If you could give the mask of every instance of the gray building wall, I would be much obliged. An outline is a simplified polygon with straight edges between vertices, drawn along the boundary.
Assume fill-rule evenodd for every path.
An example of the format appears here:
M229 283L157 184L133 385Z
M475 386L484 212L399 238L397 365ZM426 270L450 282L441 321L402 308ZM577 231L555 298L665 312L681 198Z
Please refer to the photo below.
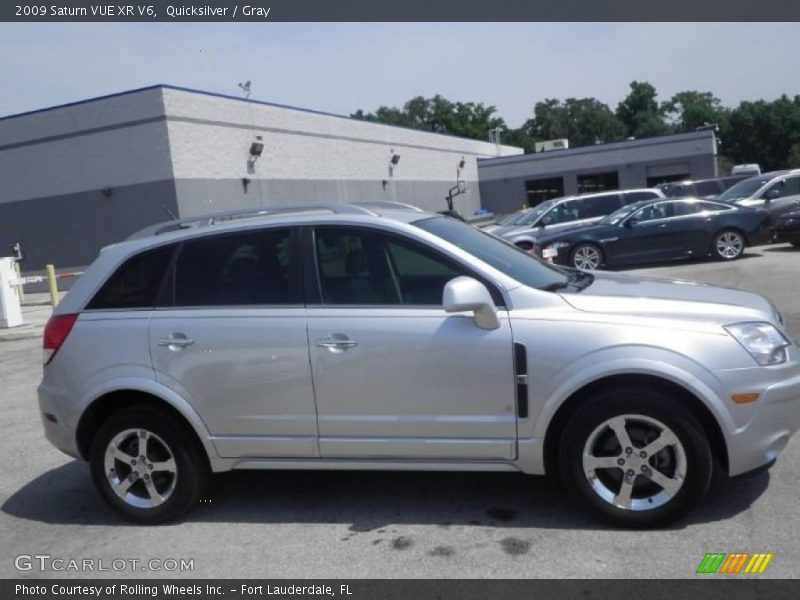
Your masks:
M156 86L0 119L0 255L7 255L10 244L21 242L26 258L22 265L25 271L40 270L49 262L61 269L88 265L103 246L122 240L144 226L169 219L167 211L185 217L229 209L315 202L394 200L433 210L444 210L447 190L456 184L457 175L466 182L467 193L456 198L456 208L467 216L481 207L477 162L478 157L520 154L522 149L355 120L339 116L165 86ZM265 148L255 164L248 166L249 148L259 135ZM392 154L400 154L400 162L390 171L388 162ZM457 169L463 157L464 169Z
M578 176L616 172L620 189L648 187L648 178L665 176L684 175L692 179L717 177L716 142L712 131L705 130L696 132L554 151L519 156L479 159L478 164L481 200L484 207L498 214L506 214L521 209L527 202L526 181L559 177L563 177L564 195L578 194Z

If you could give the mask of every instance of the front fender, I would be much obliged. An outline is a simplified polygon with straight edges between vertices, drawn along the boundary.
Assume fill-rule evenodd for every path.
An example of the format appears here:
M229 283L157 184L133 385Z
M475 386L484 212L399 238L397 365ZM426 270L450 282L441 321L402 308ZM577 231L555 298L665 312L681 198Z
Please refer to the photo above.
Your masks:
M567 399L582 388L608 377L623 375L643 375L664 379L680 386L699 399L714 416L724 432L735 430L736 425L732 416L725 408L720 398L721 382L715 374L693 359L674 351L650 346L629 344L605 349L587 354L564 369L555 377L547 398L541 403L539 413L533 417L533 437L544 437L552 418Z

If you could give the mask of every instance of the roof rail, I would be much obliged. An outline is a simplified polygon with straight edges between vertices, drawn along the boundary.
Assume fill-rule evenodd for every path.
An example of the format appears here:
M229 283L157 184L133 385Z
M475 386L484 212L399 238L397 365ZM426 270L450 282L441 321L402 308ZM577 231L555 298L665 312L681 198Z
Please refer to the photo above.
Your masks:
M185 218L162 222L146 227L132 234L128 239L135 239L152 236L194 227L209 226L233 220L240 219L318 210L328 210L335 214L367 215L377 216L376 212L369 210L366 206L344 203L314 203L316 204L260 207L251 209L237 209L212 213Z
M380 208L402 210L408 210L416 212L426 212L418 207L405 203L390 201L367 201L363 202L352 203L356 206L371 208Z

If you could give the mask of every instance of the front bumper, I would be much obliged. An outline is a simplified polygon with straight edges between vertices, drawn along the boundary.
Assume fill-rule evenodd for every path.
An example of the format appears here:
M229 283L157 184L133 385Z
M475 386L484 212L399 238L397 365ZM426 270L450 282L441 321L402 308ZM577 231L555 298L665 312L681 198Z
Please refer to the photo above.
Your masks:
M773 233L773 242L780 243L796 243L800 242L800 223L798 226L790 228L788 227L776 227Z
M726 436L728 445L729 475L734 476L749 472L774 462L791 437L800 427L800 365L795 363L784 368L776 369L775 373L783 373L775 383L762 386L749 386L737 385L737 389L751 389L760 391L760 397L756 402L751 415L743 424L728 432ZM725 400L730 404L729 395Z

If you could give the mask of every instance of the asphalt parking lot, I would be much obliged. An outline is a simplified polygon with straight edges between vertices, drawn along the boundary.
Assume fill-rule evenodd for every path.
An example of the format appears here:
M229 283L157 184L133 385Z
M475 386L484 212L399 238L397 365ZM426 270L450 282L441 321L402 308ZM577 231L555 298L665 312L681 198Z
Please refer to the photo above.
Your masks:
M798 499L800 487L800 441L793 439L772 471L743 479L719 482L697 511L667 530L636 532L610 529L575 511L549 479L501 474L372 473L360 472L237 472L216 477L205 501L180 524L156 527L132 527L117 520L93 491L87 466L60 454L42 436L35 394L41 370L40 339L0 340L0 404L5 428L0 443L3 466L0 482L0 577L59 577L66 573L15 570L14 557L21 554L44 554L67 559L194 559L194 572L179 573L127 571L85 574L89 576L150 576L299 578L422 577L444 578L691 577L706 552L770 552L775 554L764 577L797 577L800 558ZM684 263L636 270L647 275L691 279L761 292L773 300L783 312L792 334L800 338L800 251L781 245L752 250L736 263Z

